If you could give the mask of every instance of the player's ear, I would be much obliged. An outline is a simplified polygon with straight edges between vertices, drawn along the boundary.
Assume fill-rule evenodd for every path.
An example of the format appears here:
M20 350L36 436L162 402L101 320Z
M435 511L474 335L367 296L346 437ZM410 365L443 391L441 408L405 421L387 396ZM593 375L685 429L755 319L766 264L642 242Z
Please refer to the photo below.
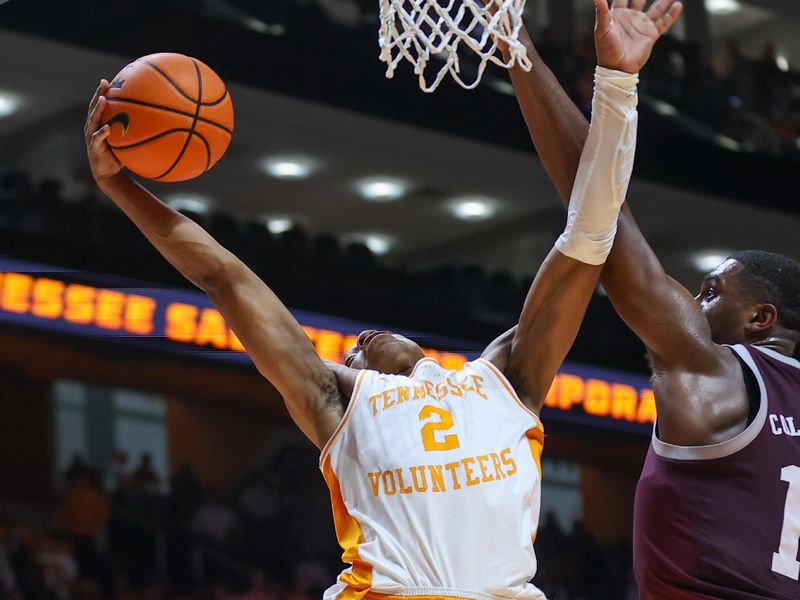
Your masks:
M747 330L754 334L761 334L767 331L776 325L778 321L778 311L775 305L768 303L760 303L753 306L749 321L747 325Z

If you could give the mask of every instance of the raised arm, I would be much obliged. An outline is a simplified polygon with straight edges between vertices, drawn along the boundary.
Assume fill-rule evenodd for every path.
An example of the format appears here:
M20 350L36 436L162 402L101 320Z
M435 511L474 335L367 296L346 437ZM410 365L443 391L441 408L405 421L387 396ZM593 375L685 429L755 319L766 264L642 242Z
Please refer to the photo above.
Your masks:
M658 259L642 235L629 209L626 205L621 212L615 244L601 278L604 287L619 314L644 342L656 366L683 366L700 372L716 368L718 351L711 341L706 321L689 292L665 273ZM564 202L568 200L588 131L588 124L545 64L541 61L527 33L522 33L534 65L529 74L517 68L510 71L518 100L535 146L546 171L554 182ZM669 0L658 0L645 12L645 1L620 2L610 11L606 0L597 0L598 17L595 34L599 65L635 73L647 62L655 42L669 29L681 12L682 3Z
M499 346L510 339L510 349L506 361L499 364L526 404L533 410L539 410L555 375L573 342L599 278L601 268L612 247L620 208L626 195L635 151L637 116L636 75L597 69L593 119L580 160L575 184L572 191L566 228L537 274L526 300L516 329L508 332L488 348L485 357L496 361Z
M661 440L680 445L709 444L728 439L742 428L747 416L747 403L739 365L725 349L713 343L708 323L698 304L686 289L666 274L655 254L643 236L626 204L621 211L614 247L606 262L601 281L618 313L646 345L654 371ZM576 157L584 146L588 125L549 70L537 56L527 34L525 39L534 63L534 69L527 74L516 68L511 74L517 96L539 156L566 203L578 167ZM657 39L667 31L681 12L681 2L657 0L644 12L645 0L622 1L610 11L606 0L595 0L598 10L596 42L599 63L608 67L625 70L638 70L645 64Z
M85 139L92 172L99 187L130 219L162 255L184 276L207 294L239 337L261 374L271 382L283 397L290 415L301 430L318 447L322 447L340 422L343 413L341 397L335 376L319 357L306 334L288 310L269 288L243 263L219 244L196 223L171 209L126 175L107 145L109 126L99 127L109 85L103 79L91 102L85 130Z

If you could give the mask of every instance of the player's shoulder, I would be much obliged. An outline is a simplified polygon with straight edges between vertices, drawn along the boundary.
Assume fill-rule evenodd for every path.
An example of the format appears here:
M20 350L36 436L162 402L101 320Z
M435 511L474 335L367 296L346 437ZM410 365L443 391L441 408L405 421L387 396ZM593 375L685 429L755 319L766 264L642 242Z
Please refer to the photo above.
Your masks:
M746 351L757 361L771 364L788 372L800 374L800 361L793 357L781 353L769 347L758 345L744 345L740 347Z
M744 372L746 379L751 374L759 381L760 385L770 387L774 385L795 387L800 384L800 361L791 356L782 353L772 348L756 344L738 344L726 347L738 363L738 368Z
M746 426L750 407L747 379L749 372L757 372L758 368L746 348L739 346L725 346L715 344L713 354L706 365L691 365L663 367L652 361L653 383L658 415L659 438L668 444L676 446L704 446L716 444L737 434Z

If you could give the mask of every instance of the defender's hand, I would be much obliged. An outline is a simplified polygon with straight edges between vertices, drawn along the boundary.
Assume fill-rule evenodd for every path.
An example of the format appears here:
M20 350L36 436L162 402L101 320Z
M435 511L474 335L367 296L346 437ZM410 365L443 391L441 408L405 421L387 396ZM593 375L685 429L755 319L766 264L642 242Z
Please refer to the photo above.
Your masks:
M615 0L613 8L609 8L609 0L595 0L597 15L595 31L595 41L598 64L603 67L631 73L638 73L647 62L656 41L670 29L680 15L683 7L681 1L667 0L657 0L645 11L646 0Z
M110 125L99 126L107 100L105 96L110 87L108 80L102 79L89 105L88 115L84 131L87 153L92 173L98 184L103 180L117 175L122 169L122 165L113 154L106 141L110 131Z

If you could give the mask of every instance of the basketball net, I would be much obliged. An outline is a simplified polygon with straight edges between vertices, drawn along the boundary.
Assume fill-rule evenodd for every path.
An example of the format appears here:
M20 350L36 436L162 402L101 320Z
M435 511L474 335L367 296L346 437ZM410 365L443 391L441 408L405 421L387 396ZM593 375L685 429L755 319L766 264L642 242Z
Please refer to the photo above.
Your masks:
M387 64L386 77L391 79L399 63L404 59L414 65L414 71L418 76L421 89L426 92L433 92L448 73L464 88L473 89L479 84L486 66L489 61L508 69L516 65L528 72L532 65L524 46L518 39L522 23L522 15L526 0L380 0L380 23L379 42L381 49L380 59ZM478 59L477 74L473 73L470 82L465 81L461 72L461 58L470 54ZM504 59L499 45L508 46L508 61Z

